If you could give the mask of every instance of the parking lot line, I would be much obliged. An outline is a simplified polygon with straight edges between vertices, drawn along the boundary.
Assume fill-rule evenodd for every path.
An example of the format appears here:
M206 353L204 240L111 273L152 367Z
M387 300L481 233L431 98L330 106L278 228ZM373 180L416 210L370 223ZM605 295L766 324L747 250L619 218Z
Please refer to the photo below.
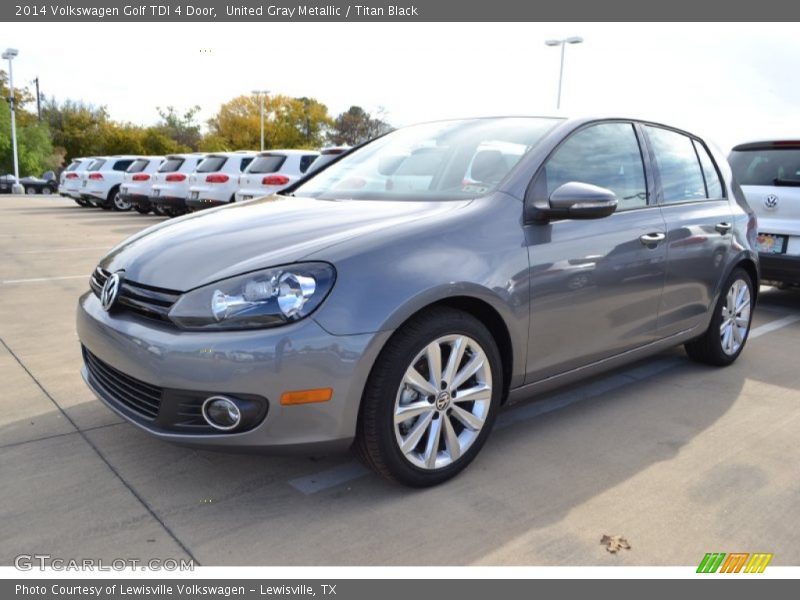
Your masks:
M562 409L577 402L594 398L603 394L646 379L673 368L686 362L676 357L667 357L648 362L616 374L612 374L540 401L509 408L499 414L493 429L499 430L515 424L533 419L547 413ZM289 485L306 495L318 493L325 490L363 477L372 473L357 461L350 461L314 474L290 480ZM757 338L800 321L800 315L791 315L768 322L751 330L749 338Z
M60 276L53 277L35 278L24 279L8 280L4 280L0 283L5 284L35 283L42 282L61 280L65 280L83 278L89 279L89 275L83 274L84 275Z
M800 321L800 315L790 315L779 319L777 319L755 328L751 330L749 337L752 338L756 338L787 326L799 321Z

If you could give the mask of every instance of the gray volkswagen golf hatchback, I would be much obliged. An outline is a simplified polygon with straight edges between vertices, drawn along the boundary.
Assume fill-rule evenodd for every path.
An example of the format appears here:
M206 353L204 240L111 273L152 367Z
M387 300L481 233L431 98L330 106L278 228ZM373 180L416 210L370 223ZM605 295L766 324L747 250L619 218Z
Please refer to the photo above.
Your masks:
M368 464L384 476L412 486L434 485L455 475L473 460L486 440L501 406L683 343L690 357L720 367L734 362L746 344L757 288L756 222L722 157L694 135L658 124L625 119L486 118L428 123L394 131L357 149L282 194L210 210L151 227L113 248L91 276L91 290L80 298L77 319L88 385L112 410L160 439L199 447L232 450L328 452L353 446Z

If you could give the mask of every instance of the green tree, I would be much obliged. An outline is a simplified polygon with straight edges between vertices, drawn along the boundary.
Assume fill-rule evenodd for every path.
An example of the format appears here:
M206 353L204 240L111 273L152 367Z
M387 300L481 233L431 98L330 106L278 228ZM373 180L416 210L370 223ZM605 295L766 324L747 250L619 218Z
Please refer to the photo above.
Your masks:
M67 100L59 104L54 98L45 99L42 107L43 121L48 124L52 137L52 142L56 148L63 148L67 158L71 159L76 157L100 155L106 153L102 146L103 132L111 126L105 107L95 107L86 103Z
M354 105L336 117L329 138L334 145L357 145L390 131L392 127L384 120L383 110L379 110L378 114L374 116L367 112L362 107Z
M200 110L200 106L196 105L188 109L183 114L179 114L173 106L167 106L166 108L156 107L161 118L161 122L158 126L166 136L172 139L179 145L193 151L198 150L202 137L200 125L196 120L196 116Z
M18 162L20 176L34 175L39 176L46 170L58 168L63 160L63 156L54 151L47 125L38 123L35 119L17 119L17 128ZM0 173L13 173L13 149L11 139L11 130L10 107L7 102L0 102ZM17 117L22 112L18 110Z

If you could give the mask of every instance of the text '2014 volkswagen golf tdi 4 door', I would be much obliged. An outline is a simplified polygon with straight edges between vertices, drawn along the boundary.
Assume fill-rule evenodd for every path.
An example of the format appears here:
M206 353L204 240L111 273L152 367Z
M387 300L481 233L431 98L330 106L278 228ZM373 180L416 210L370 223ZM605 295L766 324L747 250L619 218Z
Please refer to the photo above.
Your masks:
M676 344L685 344L690 357L718 366L732 363L745 346L757 291L756 223L723 158L695 136L660 125L629 120L490 118L429 123L398 130L369 143L280 195L190 215L143 231L114 248L99 264L79 305L77 324L85 360L84 377L96 394L116 412L161 439L209 449L318 452L353 446L368 464L386 477L414 486L436 485L459 472L474 458L485 441L501 405L640 358Z

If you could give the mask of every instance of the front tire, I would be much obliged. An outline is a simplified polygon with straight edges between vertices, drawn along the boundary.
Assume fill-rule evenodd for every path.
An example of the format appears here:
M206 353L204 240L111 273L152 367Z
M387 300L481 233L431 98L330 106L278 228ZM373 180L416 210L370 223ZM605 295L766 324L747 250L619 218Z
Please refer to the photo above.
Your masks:
M473 460L489 435L500 403L503 386L503 374L499 351L490 331L478 320L466 312L437 306L414 318L395 333L376 361L364 391L355 446L363 461L385 478L414 487L426 487L439 484L455 476Z
M724 286L708 328L702 337L685 344L685 348L689 357L696 361L716 366L726 366L732 364L742 352L748 338L752 320L754 289L751 277L744 269L736 268L729 277Z

